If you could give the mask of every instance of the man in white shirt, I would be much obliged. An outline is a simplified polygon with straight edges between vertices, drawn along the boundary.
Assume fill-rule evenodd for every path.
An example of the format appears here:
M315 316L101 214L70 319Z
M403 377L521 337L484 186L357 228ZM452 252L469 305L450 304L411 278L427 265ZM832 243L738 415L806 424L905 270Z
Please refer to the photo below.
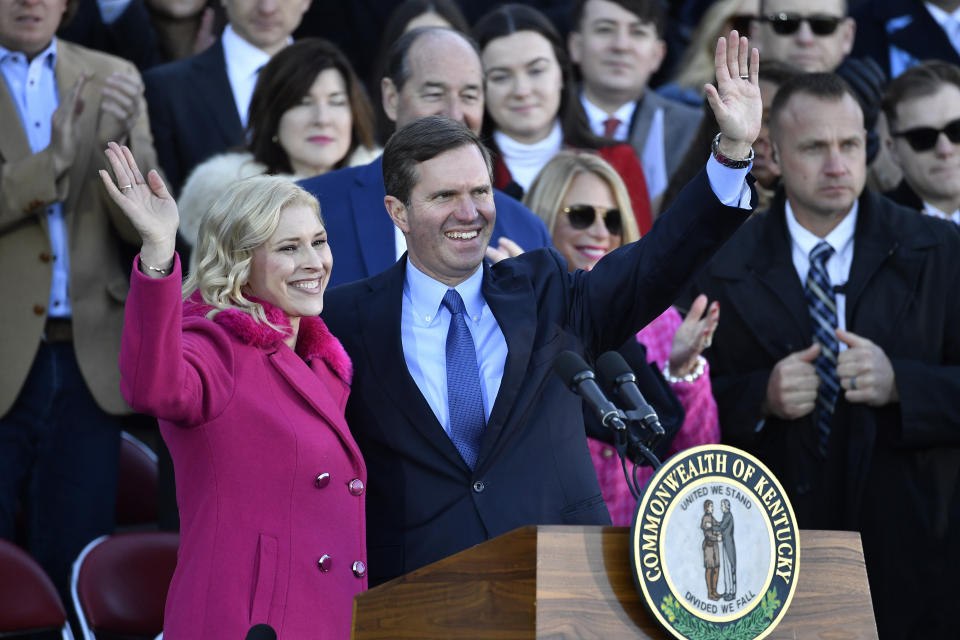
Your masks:
M960 235L952 225L902 207L866 190L866 142L862 112L848 85L834 74L802 74L781 86L770 110L770 132L783 187L768 211L758 214L733 237L696 280L696 289L719 301L724 313L708 356L724 441L753 452L771 468L789 494L801 528L860 530L880 637L945 637L954 633L943 613L954 599L943 565L958 566L960 439L955 426L960 422L960 297L955 294L960 277ZM899 605L905 594L924 593L909 610Z
M667 186L669 179L683 158L702 117L700 110L663 97L647 88L648 81L662 63L667 48L663 38L664 15L658 0L578 0L574 6L571 32L568 43L571 59L578 65L582 80L581 100L595 135L631 143L640 159L651 200L656 205Z
M156 162L145 113L140 76L129 62L53 37L62 18L76 7L66 0L0 0L0 300L0 364L0 537L13 539L17 501L22 503L27 546L64 596L68 595L70 563L89 540L113 530L121 422L117 416L131 412L120 395L118 361L130 262L139 236L105 194L97 171L106 168L102 150L110 139L129 145L139 164Z
M930 61L911 68L892 81L888 87L884 102L884 109L893 134L890 140L892 156L904 174L904 181L890 196L900 203L920 210L924 213L949 220L960 225L960 67L942 61Z
M274 54L292 41L292 36L311 0L279 0L269 3L252 0L223 0L228 23L219 42L196 56L151 69L145 74L146 94L160 164L166 176L168 186L176 194L193 167L213 155L244 142L243 132L247 125L247 112L259 70Z

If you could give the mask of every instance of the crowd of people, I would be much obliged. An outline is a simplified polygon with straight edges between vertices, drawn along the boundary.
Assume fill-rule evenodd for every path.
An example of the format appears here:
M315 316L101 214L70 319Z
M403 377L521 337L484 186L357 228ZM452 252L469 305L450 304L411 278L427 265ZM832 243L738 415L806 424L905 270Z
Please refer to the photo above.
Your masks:
M842 529L860 532L880 638L952 637L952 577L960 567L960 298L951 292L960 272L960 0L563 0L484 6L445 0L404 0L372 14L365 4L300 0L0 0L0 268L3 373L0 377L0 537L17 541L35 557L66 600L71 564L88 541L113 530L121 430L151 419L162 458L173 462L161 483L177 493L168 522L180 529L180 552L166 607L166 638L241 638L253 624L270 624L281 638L348 638L355 594L520 526L534 524L631 524L636 504L611 437L551 370L554 357L570 348L591 361L610 349L623 354L666 428L662 457L699 444L729 443L756 455L779 477L804 529ZM709 597L719 599L716 565L706 566Z

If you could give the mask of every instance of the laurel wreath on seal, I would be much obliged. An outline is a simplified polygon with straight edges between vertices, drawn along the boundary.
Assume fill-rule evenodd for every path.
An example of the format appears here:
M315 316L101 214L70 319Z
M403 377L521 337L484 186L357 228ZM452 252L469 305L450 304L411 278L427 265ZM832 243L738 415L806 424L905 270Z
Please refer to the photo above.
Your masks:
M691 615L672 595L664 596L659 608L678 632L690 640L745 640L755 638L770 625L781 603L777 596L777 591L775 587L767 592L761 600L759 607L733 625L727 626L715 626Z

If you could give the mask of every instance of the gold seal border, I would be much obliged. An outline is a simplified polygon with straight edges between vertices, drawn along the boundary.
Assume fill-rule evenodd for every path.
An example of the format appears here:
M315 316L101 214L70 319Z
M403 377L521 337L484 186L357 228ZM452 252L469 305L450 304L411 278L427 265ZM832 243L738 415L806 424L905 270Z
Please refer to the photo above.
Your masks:
M779 625L789 608L795 594L800 571L801 553L800 531L793 508L778 478L771 472L769 468L753 455L737 448L721 444L708 444L690 448L676 454L663 463L649 480L634 515L632 526L631 555L631 564L645 602L649 610L663 629L680 640L688 640L685 636L679 633L662 614L658 603L653 602L643 575L643 568L640 551L640 536L643 528L638 523L645 511L652 489L676 466L706 451L731 453L750 461L763 471L777 490L790 517L795 538L793 579L786 597L782 599L780 610L765 630L753 640L763 640ZM756 495L751 489L750 494ZM731 621L722 624L735 623Z

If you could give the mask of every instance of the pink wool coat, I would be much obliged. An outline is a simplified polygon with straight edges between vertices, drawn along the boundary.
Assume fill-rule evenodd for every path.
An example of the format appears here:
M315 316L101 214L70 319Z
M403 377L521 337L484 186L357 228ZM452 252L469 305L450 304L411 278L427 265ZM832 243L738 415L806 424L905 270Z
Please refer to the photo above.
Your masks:
M343 417L353 368L346 353L319 318L301 318L296 353L283 343L283 334L237 310L222 311L207 320L208 307L196 295L181 303L179 257L171 277L151 280L134 265L126 308L120 360L123 396L135 410L158 417L162 434L174 461L181 528L178 562L166 603L164 631L165 639L242 639L253 624L267 623L277 631L280 640L349 638L353 596L366 588L365 513L366 468ZM281 310L264 305L272 323L289 326Z

